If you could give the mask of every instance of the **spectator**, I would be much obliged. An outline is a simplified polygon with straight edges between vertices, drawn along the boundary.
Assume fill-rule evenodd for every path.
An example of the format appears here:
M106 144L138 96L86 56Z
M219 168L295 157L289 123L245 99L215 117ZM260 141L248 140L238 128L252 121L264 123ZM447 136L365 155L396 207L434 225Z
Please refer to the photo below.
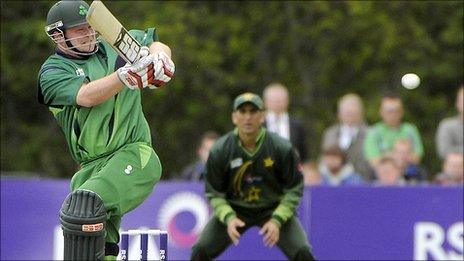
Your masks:
M379 159L375 169L376 171L376 176L377 180L373 183L381 186L387 186L404 185L407 183L403 177L400 167L398 166L393 158L386 156Z
M309 157L306 145L306 133L304 126L300 120L288 114L289 96L287 88L283 85L279 83L272 83L265 87L263 94L264 101L266 109L265 125L268 130L276 133L290 141L296 149L299 154L301 162L306 162Z
M421 182L427 180L427 173L424 168L417 164L412 161L413 149L411 143L408 139L400 139L395 142L391 156L395 161L400 168L402 172L403 176L408 183L414 183Z
M346 156L344 152L337 146L333 146L324 151L323 153L319 171L320 171L322 178L322 184L327 185L335 186L344 185L355 185L363 183L362 177L354 171L352 164L347 162Z
M410 123L402 122L403 114L403 107L401 99L399 97L392 95L387 95L382 98L380 109L380 113L382 121L377 123L368 130L364 146L364 151L365 155L372 167L376 167L380 159L392 150L393 146L398 139L408 139L411 143L413 147L413 151L410 159L412 163L419 164L420 160L423 155L423 147L419 132L416 126Z
M205 165L208 158L209 152L215 141L219 138L219 134L213 131L208 131L203 134L199 144L197 148L197 160L186 167L184 169L182 172L181 177L186 180L199 181L204 179L204 175Z
M304 185L307 186L320 185L322 182L322 178L315 163L313 162L307 162L309 163L305 164L302 165L303 169L304 181Z
M322 152L332 146L337 145L340 149L346 153L348 162L352 164L354 168L354 170L362 176L364 180L372 180L374 176L373 172L364 156L363 149L363 145L367 129L364 117L363 103L360 97L356 94L349 93L343 96L338 103L338 115L339 123L333 125L324 131L322 145Z
M437 175L435 182L442 185L464 185L464 172L463 167L464 169L463 153L452 152L448 153L443 164L442 172Z
M456 116L444 119L440 122L436 136L436 146L438 154L442 159L445 159L448 153L457 152L463 153L463 140L464 100L464 86L461 86L457 92L456 103L456 108L458 112Z

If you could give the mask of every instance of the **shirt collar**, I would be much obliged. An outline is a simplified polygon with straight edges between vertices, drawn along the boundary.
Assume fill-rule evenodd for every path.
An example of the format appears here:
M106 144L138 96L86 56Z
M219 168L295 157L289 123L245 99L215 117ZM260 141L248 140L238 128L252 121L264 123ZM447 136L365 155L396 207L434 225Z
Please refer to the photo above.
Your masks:
M266 119L269 121L274 122L277 117L277 114L271 111L268 111L266 114ZM289 117L288 113L286 112L279 115L279 116L281 120L287 120Z
M341 124L340 126L340 130L343 131L351 131L349 132L354 131L356 134L359 128L357 125L350 126L350 125L345 124Z
M91 56L72 56L62 51L61 49L57 48L56 49L56 54L61 56L65 58L77 60L86 60Z
M261 127L261 128L255 140L255 141L257 145L255 151L251 153L251 155L253 155L260 147L264 139L266 131L266 129L265 127ZM238 134L238 128L235 128L234 130L234 134L237 138L238 142L238 146L242 148L245 151L250 154L250 153L250 152L245 149L242 144Z
M265 131L266 129L265 127L261 127L261 129L260 129L258 134L255 140L257 144L258 143L259 143L264 136ZM237 137L239 141L240 146L241 144L241 142L239 138L238 132L238 128L235 128L234 131L234 133Z

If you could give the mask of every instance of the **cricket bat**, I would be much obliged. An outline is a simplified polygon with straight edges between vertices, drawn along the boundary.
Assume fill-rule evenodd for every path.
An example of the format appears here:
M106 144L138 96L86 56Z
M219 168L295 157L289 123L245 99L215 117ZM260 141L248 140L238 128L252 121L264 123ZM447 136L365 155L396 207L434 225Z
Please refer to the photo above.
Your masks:
M111 45L116 52L127 62L131 64L135 62L137 59L141 46L128 32L106 7L101 1L94 0L91 4L86 16L86 19L91 27L107 42Z

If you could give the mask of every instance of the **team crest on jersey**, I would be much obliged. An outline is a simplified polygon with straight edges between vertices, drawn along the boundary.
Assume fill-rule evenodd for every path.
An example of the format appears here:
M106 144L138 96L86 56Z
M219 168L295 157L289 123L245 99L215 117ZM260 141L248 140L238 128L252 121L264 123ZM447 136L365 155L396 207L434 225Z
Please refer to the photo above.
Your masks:
M239 167L243 164L243 159L241 158L237 158L233 159L230 163L230 168L233 169Z
M76 74L79 76L85 76L84 70L82 68L78 68L77 70L76 68Z
M272 167L274 163L274 162L271 157L268 157L264 159L264 167L267 168L272 168Z

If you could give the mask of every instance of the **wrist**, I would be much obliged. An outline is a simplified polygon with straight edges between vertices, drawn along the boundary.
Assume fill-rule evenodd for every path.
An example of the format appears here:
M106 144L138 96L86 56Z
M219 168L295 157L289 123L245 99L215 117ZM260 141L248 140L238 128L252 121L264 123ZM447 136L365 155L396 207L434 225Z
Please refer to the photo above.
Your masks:
M125 74L127 70L125 67L121 67L117 69L114 73L117 77L116 78L122 86L126 86L125 78Z
M276 224L280 229L282 225L283 224L283 220L278 216L277 215L273 215L270 220Z
M224 224L227 225L228 225L231 220L237 217L235 213L233 212L229 213L224 217Z
M125 86L125 84L122 78L123 76L121 75L123 68L122 66L121 68L117 69L114 73L116 76L116 78L122 86Z
M132 67L128 67L127 65L125 66L120 68L116 70L117 80L118 78L119 83L122 88L126 87L132 90L135 90L144 88L142 80L140 75L132 71Z

